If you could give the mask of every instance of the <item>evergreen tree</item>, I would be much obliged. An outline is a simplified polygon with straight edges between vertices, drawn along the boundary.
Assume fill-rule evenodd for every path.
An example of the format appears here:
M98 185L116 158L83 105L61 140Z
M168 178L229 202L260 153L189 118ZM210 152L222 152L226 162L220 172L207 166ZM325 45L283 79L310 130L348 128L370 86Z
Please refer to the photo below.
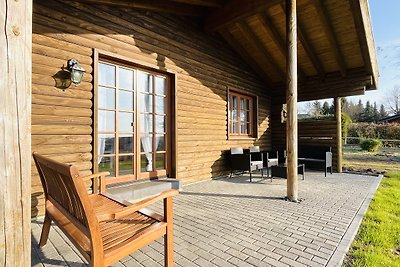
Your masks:
M387 113L384 105L382 104L381 103L379 114L379 119L382 119L387 117L388 115L388 113Z
M354 118L351 118L357 121L362 121L363 119L363 117L364 107L362 102L360 98L358 102L358 103L355 108L354 114Z
M314 117L320 117L322 114L322 110L321 103L317 100L313 102L312 107L312 114L310 114Z
M323 104L322 109L321 111L323 115L327 116L331 114L331 108L328 102L326 100Z
M374 122L377 122L379 119L379 111L378 111L376 102L374 102L373 107L373 117L372 117Z
M373 108L370 103L370 101L367 101L363 112L362 113L361 117L361 121L368 122L374 121L373 120Z

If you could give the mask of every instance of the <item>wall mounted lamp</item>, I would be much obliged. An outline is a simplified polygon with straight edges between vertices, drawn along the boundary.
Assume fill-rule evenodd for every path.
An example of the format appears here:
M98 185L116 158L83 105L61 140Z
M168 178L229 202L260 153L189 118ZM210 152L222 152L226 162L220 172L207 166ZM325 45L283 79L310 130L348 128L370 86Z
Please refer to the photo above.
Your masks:
M82 80L83 76L85 72L85 69L79 64L78 60L74 59L70 59L67 63L67 67L70 73L70 78L71 82L75 84L76 87Z

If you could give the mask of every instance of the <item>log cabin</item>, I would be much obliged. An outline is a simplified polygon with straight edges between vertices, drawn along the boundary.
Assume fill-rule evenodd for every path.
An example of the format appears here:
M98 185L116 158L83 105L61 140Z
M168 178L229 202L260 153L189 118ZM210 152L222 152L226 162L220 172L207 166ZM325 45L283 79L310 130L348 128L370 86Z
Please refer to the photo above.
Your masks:
M269 0L201 0L131 1L126 0L20 1L5 0L0 5L3 28L0 34L0 51L3 64L0 68L1 108L1 198L2 214L0 236L0 266L28 266L30 254L30 218L43 213L42 189L30 152L35 151L57 160L77 165L83 175L106 170L110 172L109 185L165 177L177 178L186 184L225 175L228 170L226 151L231 147L259 145L263 150L288 149L288 199L297 200L297 143L323 143L333 146L336 170L341 172L340 97L363 94L378 87L378 68L367 0ZM297 101L335 98L336 118L326 122L297 122ZM75 59L85 71L82 81L75 85L69 79L68 61ZM287 105L287 120L282 123L281 116L283 104Z

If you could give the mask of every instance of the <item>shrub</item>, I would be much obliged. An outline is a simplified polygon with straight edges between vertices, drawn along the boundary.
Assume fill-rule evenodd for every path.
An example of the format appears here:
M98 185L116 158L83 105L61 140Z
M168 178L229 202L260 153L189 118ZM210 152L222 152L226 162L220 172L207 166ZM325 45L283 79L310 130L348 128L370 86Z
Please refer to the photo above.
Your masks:
M348 128L348 136L351 137L367 138L396 140L400 140L400 124L392 123L383 124L369 123L351 123Z
M348 131L348 127L352 122L351 118L345 113L343 111L341 114L341 121L342 133L342 137L344 140L344 144L348 143L347 142Z
M375 152L383 145L381 141L376 139L365 139L360 142L360 147L364 150L366 150L370 152Z

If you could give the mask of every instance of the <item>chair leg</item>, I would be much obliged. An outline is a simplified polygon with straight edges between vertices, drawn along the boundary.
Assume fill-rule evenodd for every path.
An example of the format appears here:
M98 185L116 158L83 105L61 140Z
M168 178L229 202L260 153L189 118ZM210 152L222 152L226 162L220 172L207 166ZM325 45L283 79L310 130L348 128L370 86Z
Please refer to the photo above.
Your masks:
M167 197L169 198L164 199L164 219L167 223L167 227L165 236L164 237L164 266L167 267L173 267L174 263L174 259L173 238L173 206L172 197Z
M261 176L264 177L264 168L262 168L261 171Z
M325 167L325 177L327 177L327 167Z
M47 242L50 228L51 224L51 220L52 221L47 214L45 216L43 225L40 239L39 246L40 247L44 246Z
M250 173L250 182L252 182L252 174L251 169L249 173Z
M333 167L331 165L330 170L330 174L332 175L333 174L332 171Z

